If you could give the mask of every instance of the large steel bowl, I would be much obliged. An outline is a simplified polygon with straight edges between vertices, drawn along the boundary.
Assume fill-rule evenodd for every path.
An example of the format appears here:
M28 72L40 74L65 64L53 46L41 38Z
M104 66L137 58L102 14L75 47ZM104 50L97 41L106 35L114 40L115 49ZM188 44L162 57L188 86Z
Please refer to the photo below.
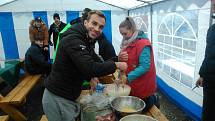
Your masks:
M111 101L111 106L114 111L115 112L117 117L121 118L127 115L134 114L140 114L145 107L145 102L139 98L131 96L119 96L121 97L117 97ZM131 110L124 110L126 109L133 109Z
M119 120L122 121L157 121L157 120L149 116L137 114L134 114L126 116Z

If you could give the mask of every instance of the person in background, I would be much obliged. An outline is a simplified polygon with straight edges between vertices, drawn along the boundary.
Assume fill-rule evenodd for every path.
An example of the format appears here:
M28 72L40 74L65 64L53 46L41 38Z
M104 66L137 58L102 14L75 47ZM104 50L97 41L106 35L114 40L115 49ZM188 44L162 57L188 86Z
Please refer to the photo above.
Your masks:
M203 87L203 98L202 115L202 121L215 121L215 116L214 118L215 110L215 106L214 104L215 100L214 95L215 97L215 50L214 52L215 46L215 24L213 24L208 30L206 40L206 44L205 57L200 68L199 73L200 77L198 79L196 83L196 86L200 86Z
M25 68L27 71L29 73L33 75L36 74L46 74L48 75L50 73L51 69L51 63L48 63L44 54L43 44L44 44L43 40L36 40L32 42L30 47L25 54L25 58L24 65L25 63Z
M95 43L98 42L99 48L99 50L97 54L101 56L101 61L103 61L111 59L117 61L116 55L113 45L109 42L103 32L96 40L97 41L92 41L94 42L90 45L94 48L95 48ZM83 10L82 17L78 17L78 18L71 21L70 22L60 33L58 39L59 37L58 41L60 41L61 38L63 33L67 31L71 26L77 23L82 23L87 19L88 13L89 12L92 10L88 8L86 8ZM55 58L57 49L54 54L54 60Z
M37 41L35 40L39 40L43 42L45 52L46 51L48 51L48 30L45 24L42 20L41 17L36 17L35 19L30 22L29 33L29 35L31 43Z
M50 45L53 45L51 41L51 35L53 34L53 36L52 39L53 37L54 48L56 48L57 41L58 35L61 30L63 30L63 29L66 25L64 22L60 21L60 17L58 13L54 13L53 17L54 21L52 25L51 23L48 33L49 31L49 41Z
M45 24L42 20L41 17L36 17L35 19L30 22L29 33L29 35L31 43L40 40L38 41L43 41L43 45L44 53L45 56L47 61L49 60L49 53L48 48L49 50L48 39L48 30Z
M138 97L144 100L146 104L146 106L143 111L146 111L152 107L156 102L156 97L154 94L156 90L157 87L156 82L156 72L155 68L153 51L152 46L150 42L146 36L143 31L136 30L136 26L134 20L130 17L126 17L126 19L120 23L119 28L119 30L123 38L121 45L121 49L122 48L121 52L127 52L128 56L128 58L126 62L128 64L128 68L126 72L127 78L128 83L131 88L131 91L130 95Z
M95 53L93 49L90 44L101 34L106 22L106 18L105 18L104 14L99 11L90 11L86 20L82 23L77 23L72 26L69 30L64 33L58 47L57 55L51 73L45 81L45 89L42 100L43 108L45 114L50 121L75 121L75 118L79 115L80 109L80 105L75 101L80 95L81 91L81 87L83 80L92 78L91 82L95 84L97 80L93 77L98 77L114 73L117 68L123 71L127 70L127 64L124 62L116 62L110 61L98 62L96 58L93 57Z
M215 50L214 52L215 44L215 22L214 24L215 16L215 1L213 0L212 0L211 4L212 12L212 23L214 23L209 28L207 32L206 43L205 56L201 66L199 72L200 77L198 78L196 82L196 86L199 87L199 86L203 87L203 97L202 114L202 121L214 121L215 119L214 115L215 113L215 107L214 103L215 101L214 97L215 93Z

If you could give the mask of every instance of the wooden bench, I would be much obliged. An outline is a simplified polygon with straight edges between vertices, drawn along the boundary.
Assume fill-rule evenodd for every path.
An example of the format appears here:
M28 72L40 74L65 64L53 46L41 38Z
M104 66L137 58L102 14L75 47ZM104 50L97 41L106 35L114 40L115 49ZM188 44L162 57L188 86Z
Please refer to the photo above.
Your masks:
M158 120L159 121L168 121L168 119L164 116L166 115L162 114L162 112L154 105L153 104L152 108L150 108L148 112L145 114L152 117Z
M9 120L9 116L7 115L3 115L5 116L0 116L0 121L8 121Z
M14 89L9 92L9 94L7 94L4 98L1 94L0 97L0 108L6 113L10 116L16 121L26 121L27 119L20 111L16 109L17 104L18 105L22 105L26 101L26 97L28 94L32 89L41 79L42 75L29 75L27 74Z
M48 121L47 117L44 115L43 114L40 120L41 121Z

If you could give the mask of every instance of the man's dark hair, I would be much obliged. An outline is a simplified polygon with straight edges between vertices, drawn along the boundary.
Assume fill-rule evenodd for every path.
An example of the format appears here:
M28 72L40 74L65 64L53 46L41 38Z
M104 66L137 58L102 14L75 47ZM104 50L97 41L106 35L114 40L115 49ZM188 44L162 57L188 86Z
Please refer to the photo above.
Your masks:
M60 17L58 13L54 13L53 18L53 19L58 18L60 21Z
M89 12L92 11L90 8L85 8L83 11L82 16L82 20L86 20Z
M104 18L106 22L106 17L105 16L101 11L97 10L93 10L89 12L88 11L88 15L86 20L90 20L90 19L93 14L96 14L100 17Z

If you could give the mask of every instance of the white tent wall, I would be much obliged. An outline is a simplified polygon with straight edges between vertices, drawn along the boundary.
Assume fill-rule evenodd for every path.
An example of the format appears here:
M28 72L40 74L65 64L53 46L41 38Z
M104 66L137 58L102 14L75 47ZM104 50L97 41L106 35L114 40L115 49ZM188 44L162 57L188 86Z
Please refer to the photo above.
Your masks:
M120 50L120 46L122 38L122 37L119 31L119 24L124 20L127 15L127 11L126 14L121 14L121 12L114 12L114 14L112 14L112 29L113 27L112 32L112 43L115 49L116 54L118 55L118 54Z
M29 35L28 31L29 27L30 23L29 25L30 22L33 18L32 12L18 12L16 13L12 13L13 16L14 28L16 40L19 54L19 58L24 58L25 54L25 53L30 45Z
M195 120L200 120L201 113L202 97L202 88L198 88L194 90L192 90L198 77L199 77L198 72L202 62L204 55L206 40L207 29L209 28L211 0L200 0L202 1L190 0L183 1L175 0L170 0L151 5L152 9L148 6L132 10L129 11L129 15L135 18L142 18L145 24L141 24L140 20L136 21L139 26L145 25L149 28L139 27L148 33L150 40L152 35L152 39L155 57L158 84L160 89L173 99L174 102L179 106ZM150 15L150 10L152 10L152 18ZM152 33L150 29L152 25Z
M3 59L1 60L5 60L4 50L2 40L1 33L0 35L0 60Z
M150 14L151 16L150 9L151 11L150 6L146 6L144 7L143 7L129 11L129 16L133 17L137 25L137 29L143 30L144 32L148 37L149 38L151 38L151 18ZM151 39L150 40L151 42Z
M81 16L82 10L87 7L93 9L105 11L105 13L110 13L108 23L111 24L108 31L113 35L108 36L111 40L114 46L117 54L119 51L119 46L122 39L118 29L119 24L127 15L127 11L122 9L93 0L80 0L76 1L64 0L45 0L47 1L39 0L35 1L21 0L16 1L2 6L0 6L0 20L4 19L3 20L8 22L0 25L0 33L4 36L0 36L0 47L1 59L24 58L25 53L30 45L28 30L30 21L37 15L42 15L42 20L44 17L46 23L49 27L53 22L53 13L58 12L63 22L68 22L75 17ZM6 49L3 45L8 46L7 41L9 38L12 42L9 43L14 43L14 46L8 48L13 48L10 50ZM12 50L15 54L15 56L7 56L6 53L11 53ZM53 45L50 49L50 54L52 59L53 51ZM6 20L4 15L12 19L10 21ZM10 23L10 26L5 27L3 26ZM16 49L19 53L15 53ZM14 36L8 36L9 34ZM6 29L6 34L5 32Z

